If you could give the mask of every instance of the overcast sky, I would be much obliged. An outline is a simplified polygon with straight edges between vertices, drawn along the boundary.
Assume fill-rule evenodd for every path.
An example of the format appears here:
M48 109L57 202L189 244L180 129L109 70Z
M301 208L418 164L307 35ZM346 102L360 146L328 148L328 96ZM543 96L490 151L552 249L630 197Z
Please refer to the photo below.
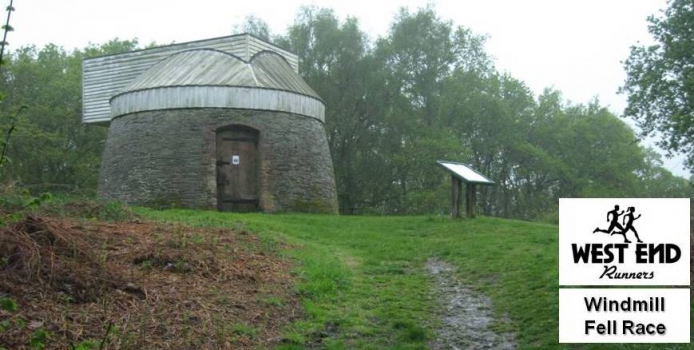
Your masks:
M29 44L41 46L51 42L69 49L85 47L88 43L102 43L116 37L123 39L139 38L141 44L183 42L227 35L248 15L252 14L266 21L274 34L284 33L303 4L332 8L342 19L349 15L358 18L362 28L372 38L385 35L399 7L407 7L412 11L431 3L443 18L472 29L476 34L488 35L487 52L493 56L498 69L509 73L525 82L538 95L546 86L561 90L566 99L576 103L585 103L596 97L619 116L625 105L625 97L615 93L626 77L621 62L628 57L630 46L638 42L651 43L646 18L664 8L666 1L646 0L450 0L428 1L424 0L374 1L301 0L249 1L199 0L192 1L164 0L15 0L11 23L15 30L9 37L10 49ZM683 156L664 161L667 168L682 176L690 176L682 166Z

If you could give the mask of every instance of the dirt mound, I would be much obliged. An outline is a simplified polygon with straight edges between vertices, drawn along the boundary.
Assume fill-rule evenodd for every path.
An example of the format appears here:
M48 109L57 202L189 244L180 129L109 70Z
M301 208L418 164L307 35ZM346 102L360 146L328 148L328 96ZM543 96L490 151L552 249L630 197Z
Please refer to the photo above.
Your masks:
M280 329L301 315L290 272L291 262L274 254L281 246L244 232L214 229L196 229L179 225L159 225L148 223L113 224L29 216L20 222L0 229L0 297L6 296L17 301L19 307L16 312L0 311L0 321L8 321L5 331L0 333L0 345L13 349L26 347L37 330L48 331L47 348L67 348L85 341L100 341L112 324L104 349L150 348L235 348L268 347L280 341Z
M93 250L79 232L65 227L54 221L29 215L26 219L10 228L4 229L0 235L0 251L3 257L3 282L0 283L10 294L15 295L27 285L35 284L47 290L58 291L74 303L92 302L98 300L106 291L123 282L120 276L115 275L98 263Z

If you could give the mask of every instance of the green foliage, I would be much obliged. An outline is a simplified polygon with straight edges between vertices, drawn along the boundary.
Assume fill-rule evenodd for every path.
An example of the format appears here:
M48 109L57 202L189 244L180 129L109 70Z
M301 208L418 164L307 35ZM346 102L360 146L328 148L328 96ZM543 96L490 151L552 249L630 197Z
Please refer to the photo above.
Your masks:
M1 297L3 298L0 298L0 309L11 312L16 312L18 307L17 303L13 299L5 297Z
M100 349L100 346L101 342L97 340L85 340L87 341L83 341L76 345L71 346L69 350L93 350Z
M633 131L597 101L579 105L565 104L559 91L548 90L536 98L524 83L506 74L499 74L484 49L484 38L440 18L432 6L412 12L403 9L396 17L387 36L372 41L360 30L358 20L349 17L341 22L332 10L306 7L285 35L274 42L300 55L300 74L326 102L326 125L335 171L340 211L347 214L402 214L423 213L448 214L450 186L447 174L434 163L440 158L468 163L495 181L497 186L480 188L478 210L486 215L551 221L560 197L629 197L673 195L690 196L692 191L682 186L682 181L657 165L658 159L646 158L646 150L636 143ZM666 172L657 177L663 186L656 185L655 173Z
M27 189L18 189L9 183L6 187L0 186L0 224L21 220L25 214L32 212L54 216L65 217L81 218L114 222L128 222L136 219L136 216L126 204L118 201L98 201L82 196L71 196L60 194L55 196L51 193L44 193L37 196L32 196ZM0 259L0 268L2 265L2 259Z
M30 339L29 344L30 348L35 349L43 349L46 347L46 343L47 341L50 337L49 333L45 330L41 328L35 331L32 335Z
M25 107L23 106L12 119L11 117L9 126L5 132L0 134L0 169L1 171L4 165L11 162L11 159L7 156L7 152L12 134L16 127L18 114ZM9 24L11 13L15 10L11 4L5 9L8 13L6 23L2 27L4 33L2 43L1 41L0 56L0 69L5 62L4 58L5 48L7 44L6 40L8 32L10 32L14 30ZM0 92L0 103L4 100L5 96L3 92Z
M259 301L264 304L271 306L279 307L284 305L284 302L282 298L277 296L266 296L268 297L261 298Z
M4 321L0 321L0 334L4 332L10 327L10 320L2 320Z
M91 45L81 50L67 51L60 47L50 44L41 49L31 46L18 48L9 55L0 83L0 91L5 92L6 100L0 107L0 134L6 135L11 125L17 124L12 136L12 145L7 150L7 155L13 162L5 166L0 174L0 182L15 181L34 192L68 192L80 189L95 189L98 178L100 158L106 135L106 128L85 125L81 121L82 114L81 87L83 58L131 50L137 47L137 42L115 40L101 45ZM23 106L31 106L18 118L12 119Z
M428 339L429 335L426 329L410 321L396 321L393 325L394 330L400 333L400 337L404 340L408 342L423 342Z
M108 201L100 205L99 216L98 216L100 220L109 221L120 222L124 222L129 220L133 218L133 214L131 210L128 206L121 202L117 201Z
M307 282L298 284L298 291L306 297L312 299L329 299L336 296L339 291L347 287L349 283L349 271L337 260L325 257L323 258L309 261L304 264L302 268L302 274Z
M253 327L249 325L241 323L235 323L232 325L232 329L235 334L240 335L247 336L251 338L257 333L257 330Z
M627 76L624 86L619 90L628 95L628 104L624 112L625 116L632 117L643 131L643 136L659 132L664 137L658 144L673 153L681 153L687 156L687 165L694 170L694 54L694 36L692 32L694 25L694 5L691 0L671 0L661 17L651 16L647 19L650 23L648 30L655 40L655 44L648 46L640 45L632 47L630 55L624 64Z
M46 203L50 203L53 199L53 195L50 193L44 193L37 197L32 197L27 201L25 205L24 204L25 209L35 209L41 206L42 204Z
M270 32L267 23L260 18L254 15L249 15L245 17L244 22L240 25L235 25L234 30L235 34L248 33L265 40L270 41Z

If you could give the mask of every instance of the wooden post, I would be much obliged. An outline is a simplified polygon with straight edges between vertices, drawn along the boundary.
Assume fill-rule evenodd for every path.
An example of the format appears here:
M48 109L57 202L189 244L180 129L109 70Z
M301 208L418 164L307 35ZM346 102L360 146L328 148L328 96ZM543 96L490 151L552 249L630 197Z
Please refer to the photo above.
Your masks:
M451 179L451 214L454 219L460 217L460 209L462 202L462 198L461 194L462 190L462 181L454 176L452 174Z
M476 199L476 191L475 184L471 183L467 183L466 190L466 213L468 218L474 218L475 216L474 210Z
M469 217L470 217L471 207L471 200L472 202L471 193L471 184L467 183L466 186L466 192L465 194L466 198L465 202L466 210L466 216Z
M462 206L463 198L462 192L463 190L463 182L460 178L456 178L457 182L457 194L458 192L457 198L457 202L456 206L458 211L457 218L461 217L460 212Z
M476 189L476 185L473 183L474 184L470 184L471 195L472 199L471 208L469 215L470 218L475 218L476 216L475 211L477 195Z

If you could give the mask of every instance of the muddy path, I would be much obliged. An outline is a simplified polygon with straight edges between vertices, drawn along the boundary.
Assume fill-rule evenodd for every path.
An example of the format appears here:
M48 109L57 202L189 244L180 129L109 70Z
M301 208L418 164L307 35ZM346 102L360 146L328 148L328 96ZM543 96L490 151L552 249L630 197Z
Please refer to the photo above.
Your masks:
M495 321L491 300L487 297L474 291L466 286L457 279L455 273L456 269L450 264L434 259L429 259L426 264L426 270L432 277L435 283L434 292L440 304L439 315L441 319L441 325L436 331L436 340L430 344L432 349L458 349L462 350L493 349L505 350L516 349L516 345L513 334L509 333L498 334L490 328Z

